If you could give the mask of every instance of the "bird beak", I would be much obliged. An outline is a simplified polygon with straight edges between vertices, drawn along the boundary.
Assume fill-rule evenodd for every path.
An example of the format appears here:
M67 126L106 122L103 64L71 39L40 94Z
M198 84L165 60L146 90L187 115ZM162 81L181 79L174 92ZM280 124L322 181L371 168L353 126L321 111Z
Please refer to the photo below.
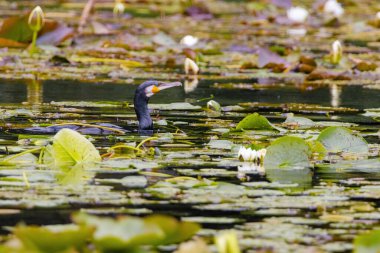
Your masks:
M157 87L159 90L159 91L174 87L178 86L182 86L182 83L180 82L159 82L157 86Z

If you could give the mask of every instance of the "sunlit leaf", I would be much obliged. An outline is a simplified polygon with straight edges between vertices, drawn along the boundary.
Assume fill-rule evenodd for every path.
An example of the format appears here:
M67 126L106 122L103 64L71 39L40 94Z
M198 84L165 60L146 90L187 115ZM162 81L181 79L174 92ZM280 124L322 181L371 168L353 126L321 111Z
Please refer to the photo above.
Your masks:
M38 227L36 226L17 226L13 231L17 238L19 238L25 247L32 250L38 250L38 252L50 253L61 252L70 249L74 248L78 250L82 248L87 241L91 237L94 230L92 227L85 226L67 225L55 225L53 226Z
M44 163L52 167L69 167L81 163L83 164L100 162L101 160L99 153L92 143L89 141L82 135L77 132L66 128L59 131L53 138L53 144L50 146L48 146L44 154Z
M368 145L366 141L360 136L353 134L351 130L343 127L328 127L319 134L317 140L323 144L326 149L330 152L342 152L363 153L368 153Z
M273 129L272 125L270 123L265 117L258 114L258 113L254 113L247 116L239 122L237 126L236 127L237 130L268 130Z
M301 168L310 167L309 158L311 151L309 145L303 139L296 137L289 136L285 136L275 140L267 149L266 155L264 159L264 167L269 169L284 168Z
M158 225L165 233L165 238L158 243L161 244L171 244L180 242L186 240L190 239L200 228L198 224L191 222L181 222L172 217L160 215L153 215L146 218L145 219L146 222Z
M79 213L73 217L74 221L79 224L97 228L94 234L94 244L101 249L106 251L119 250L124 250L142 245L150 245L158 243L161 240L165 238L165 234L159 226L153 223L144 221L144 219L133 217L123 217L116 220L111 218L102 218L81 213Z
M374 230L368 233L356 236L354 240L354 253L376 253L380 252L380 239L379 241L380 235L380 230Z

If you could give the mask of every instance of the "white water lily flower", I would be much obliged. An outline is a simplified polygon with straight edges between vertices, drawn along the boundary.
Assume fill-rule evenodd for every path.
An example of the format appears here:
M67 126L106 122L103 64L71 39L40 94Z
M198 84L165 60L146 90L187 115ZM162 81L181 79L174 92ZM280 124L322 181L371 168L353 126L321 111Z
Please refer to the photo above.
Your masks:
M333 16L338 17L342 16L344 14L344 10L341 4L335 0L328 0L324 5L324 12L327 14L332 14Z
M333 42L332 46L331 59L331 63L334 64L339 64L340 61L342 57L343 51L342 46L339 40L337 40Z
M180 44L184 45L185 46L191 47L197 44L199 40L198 38L191 35L187 35L185 36L181 39Z
M198 75L199 69L199 68L197 64L192 60L190 58L186 58L185 61L184 66L185 72L186 74L190 74L191 73L196 75L197 73Z
M238 158L243 160L244 161L248 162L252 162L256 160L257 158L257 151L250 148L240 147L238 155Z
M309 12L305 9L301 7L291 7L291 8L287 10L287 18L296 23L301 23L305 22L309 14Z
M266 154L267 150L265 149L261 149L257 151L257 157L261 160L263 160Z

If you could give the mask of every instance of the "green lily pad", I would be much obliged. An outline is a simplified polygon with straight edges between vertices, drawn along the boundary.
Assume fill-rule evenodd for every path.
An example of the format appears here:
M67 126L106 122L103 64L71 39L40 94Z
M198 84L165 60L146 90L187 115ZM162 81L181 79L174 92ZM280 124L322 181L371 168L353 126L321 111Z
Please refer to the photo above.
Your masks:
M309 156L311 152L308 144L303 139L296 137L289 136L285 136L275 140L267 149L267 152L264 161L264 167L267 169L276 169L291 168L295 169L297 168L302 169L310 166L309 160Z
M155 224L159 226L163 230L165 234L165 238L159 242L162 244L172 244L184 241L189 239L198 231L202 228L197 223L191 222L181 222L172 217L161 215L153 215L146 218L145 219L146 222Z
M380 239L379 241L380 235L380 230L377 229L370 232L366 234L358 235L354 240L354 253L378 253L380 250Z
M53 138L53 144L47 147L46 151L44 153L44 163L51 167L56 168L69 167L73 166L77 164L89 164L102 161L99 153L93 144L82 135L77 132L70 129L61 129Z
M124 250L142 245L149 245L157 243L165 237L164 232L155 224L147 222L140 218L130 217L124 217L117 220L110 218L102 218L81 213L78 213L73 217L74 221L78 224L96 228L93 241L96 246L104 251L111 251Z
M247 116L239 122L237 126L236 127L237 130L269 130L273 129L272 125L270 123L265 117L258 114L258 113L254 113Z
M94 242L96 246L108 252L108 250L124 250L130 248L135 248L144 245L162 245L180 242L191 238L200 228L198 224L191 222L181 222L172 217L161 215L155 215L144 218L130 217L123 217L116 220L109 218L102 218L82 213L80 213L74 216L74 221L80 224L96 228L94 236Z
M369 149L368 148L368 143L360 136L354 135L351 130L343 127L328 127L319 134L317 140L322 143L325 148L330 152L341 152L364 153L368 153Z
M46 226L42 227L30 226L17 226L13 231L16 237L20 239L25 248L35 250L38 252L50 253L61 252L74 248L79 250L83 247L89 238L91 238L94 228L88 226L66 225L55 225L53 226Z

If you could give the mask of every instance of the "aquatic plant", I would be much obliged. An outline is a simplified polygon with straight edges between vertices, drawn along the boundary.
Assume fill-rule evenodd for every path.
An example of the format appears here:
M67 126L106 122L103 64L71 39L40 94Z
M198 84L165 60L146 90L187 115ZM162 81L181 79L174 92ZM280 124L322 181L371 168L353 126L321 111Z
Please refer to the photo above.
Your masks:
M218 250L218 253L239 253L241 252L239 246L236 231L232 230L228 230L230 231L223 231L216 235L214 239L216 246Z
M342 16L344 13L344 9L340 3L335 0L329 0L324 4L324 8L323 9L324 13L332 15L337 18Z
M306 9L296 6L298 7L291 7L291 8L287 10L287 15L288 19L289 19L295 23L301 23L305 22L309 14L309 13Z
M342 46L339 40L337 40L333 42L331 51L330 55L330 59L331 63L336 65L339 64L342 58L343 51Z
M44 26L45 20L43 11L40 6L36 6L32 11L29 16L28 21L29 28L33 31L32 43L31 43L29 52L32 54L36 52L37 51L36 46L36 44L38 33L42 28Z
M187 35L185 36L181 39L180 44L181 44L188 47L192 47L197 44L199 40L198 38L191 35Z
M184 68L185 72L187 75L190 74L197 75L199 71L200 70L198 66L192 59L188 58L186 58L184 64Z
M113 14L115 18L119 18L123 15L125 10L125 6L124 3L117 1L116 0L113 10Z

